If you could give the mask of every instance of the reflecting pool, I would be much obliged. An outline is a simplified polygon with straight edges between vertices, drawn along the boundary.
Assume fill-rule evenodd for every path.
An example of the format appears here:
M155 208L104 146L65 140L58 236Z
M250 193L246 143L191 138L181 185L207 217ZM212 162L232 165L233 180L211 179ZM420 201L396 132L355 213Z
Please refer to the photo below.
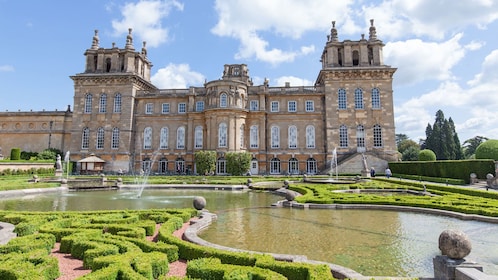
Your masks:
M218 219L207 229L200 234L201 238L213 243L242 249L265 252L305 255L310 259L330 262L350 268L365 275L377 275L419 277L433 277L432 258L440 253L438 247L438 237L443 230L450 229L463 230L471 239L473 247L472 253L466 258L483 265L485 273L498 275L498 224L470 221L464 221L448 217L415 213L373 210L341 210L274 208L268 206L283 198L272 194L263 192L169 189L154 189L146 188L141 197L137 199L137 190L100 191L51 193L31 195L18 198L0 199L0 209L22 211L64 211L169 208L180 208L191 207L194 196L202 196L206 198L208 210L218 215Z

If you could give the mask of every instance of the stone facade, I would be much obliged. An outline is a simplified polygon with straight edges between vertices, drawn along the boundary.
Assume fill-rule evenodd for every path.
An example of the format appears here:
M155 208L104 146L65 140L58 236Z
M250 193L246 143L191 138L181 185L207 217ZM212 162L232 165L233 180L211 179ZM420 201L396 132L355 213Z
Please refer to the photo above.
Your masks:
M368 39L339 41L334 21L321 58L322 66L314 86L295 87L288 84L283 87L270 87L268 81L254 86L246 64L226 64L221 79L206 82L203 86L184 89L158 89L150 81L152 63L148 60L145 41L140 52L134 49L131 28L124 48L101 48L97 30L90 49L85 52L85 72L71 76L74 82L74 112L64 112L57 120L57 136L52 135L53 147L71 151L71 161L77 161L92 154L106 160L105 170L109 172L134 172L142 170L163 174L195 172L195 152L201 150L214 150L218 153L217 174L226 174L224 155L228 152L249 152L253 157L250 173L255 174L312 174L329 173L334 150L342 170L352 171L364 153L377 170L384 170L388 161L397 160L394 125L392 80L396 69L383 64L382 43L376 36L376 31L372 20ZM12 126L16 118L36 119L41 112L13 113L10 120L0 112L0 128ZM42 150L45 146L25 140L23 150ZM30 133L29 129L22 127L8 137L19 138L24 133ZM18 140L8 144L3 136L0 145L5 149ZM47 138L46 127L41 136Z

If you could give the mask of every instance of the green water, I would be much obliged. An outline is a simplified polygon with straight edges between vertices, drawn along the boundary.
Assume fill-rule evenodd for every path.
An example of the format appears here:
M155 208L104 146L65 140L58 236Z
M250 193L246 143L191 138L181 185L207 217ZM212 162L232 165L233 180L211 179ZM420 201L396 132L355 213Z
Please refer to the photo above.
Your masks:
M266 207L283 198L269 193L238 191L182 190L159 190L145 189L141 197L137 198L138 190L75 192L32 195L14 199L0 199L0 210L53 211L170 208L192 207L192 201L195 196L202 196L206 198L208 210L218 215L217 221L199 235L210 242L226 246L255 251L304 255L309 259L325 261L345 266L366 275L377 275L419 277L433 277L432 258L440 253L438 247L438 236L445 229L456 229L464 231L472 241L473 249L467 259L482 264L487 274L498 274L498 225L480 222L466 221L440 216L390 211L356 210L310 210Z

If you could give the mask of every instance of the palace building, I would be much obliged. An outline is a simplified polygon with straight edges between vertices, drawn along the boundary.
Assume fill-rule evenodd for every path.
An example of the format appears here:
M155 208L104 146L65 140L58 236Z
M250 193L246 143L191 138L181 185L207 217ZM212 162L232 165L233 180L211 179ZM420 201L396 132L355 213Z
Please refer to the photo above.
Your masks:
M196 173L195 152L202 150L217 151L216 174L226 174L226 162L224 157L227 152L249 152L252 156L250 174L310 174L329 173L337 160L340 173L356 173L365 168L362 158L367 157L368 165L383 170L389 161L397 160L393 106L393 75L397 69L384 64L382 51L384 43L376 37L376 30L372 19L368 39L363 34L358 41L349 40L339 41L334 21L321 55L321 67L314 86L293 86L273 87L266 81L260 85L253 85L247 64L225 64L221 79L204 82L203 86L180 89L160 89L150 82L152 63L148 58L145 41L140 51L134 48L131 28L127 36L125 48L119 48L114 44L109 48L100 47L98 34L96 30L90 48L85 51L85 67L83 72L70 76L74 83L74 105L65 112L0 112L0 146L6 154L13 146L28 151L39 151L51 147L70 152L70 160L76 162L94 154L105 161L104 172L134 172L145 170L159 174Z

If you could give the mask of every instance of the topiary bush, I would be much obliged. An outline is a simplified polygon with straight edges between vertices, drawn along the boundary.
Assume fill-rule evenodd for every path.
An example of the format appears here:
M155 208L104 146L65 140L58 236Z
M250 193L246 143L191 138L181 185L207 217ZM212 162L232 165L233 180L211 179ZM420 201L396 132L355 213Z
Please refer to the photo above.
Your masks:
M20 160L21 158L21 149L19 148L12 148L11 150L10 159L13 160Z
M424 149L419 152L418 159L420 161L435 161L436 159L436 155L432 150L428 149Z
M480 144L477 148L475 152L475 155L476 159L489 159L498 160L498 140L496 140L490 139Z

